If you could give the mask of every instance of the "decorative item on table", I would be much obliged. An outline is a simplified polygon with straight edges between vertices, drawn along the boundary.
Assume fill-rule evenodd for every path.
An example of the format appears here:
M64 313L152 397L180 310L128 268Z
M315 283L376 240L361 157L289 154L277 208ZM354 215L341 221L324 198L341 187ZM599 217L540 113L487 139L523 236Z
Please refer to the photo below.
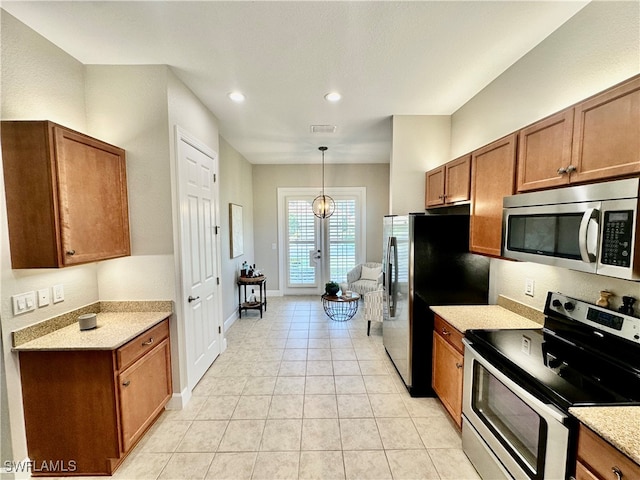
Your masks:
M254 289L252 289L251 293L248 299L248 303L252 305L254 305L258 304Z
M344 290L343 293L343 297L346 298L351 298L353 294L354 293L350 290Z
M596 305L606 308L610 308L610 302L609 298L615 295L613 293L609 291L603 290L604 291L600 291L600 296L596 303Z
M325 283L325 293L328 295L332 296L336 296L340 289L340 288L339 284L333 281L332 281Z
M634 310L633 306L636 300L636 298L629 296L623 296L622 299L623 305L619 307L618 311L624 314L632 316L634 315Z

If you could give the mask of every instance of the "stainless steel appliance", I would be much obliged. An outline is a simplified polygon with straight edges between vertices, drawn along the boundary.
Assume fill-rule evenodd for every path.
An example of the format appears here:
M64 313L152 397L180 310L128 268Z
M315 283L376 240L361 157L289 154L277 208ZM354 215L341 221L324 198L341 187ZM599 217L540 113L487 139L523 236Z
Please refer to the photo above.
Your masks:
M640 228L638 219L640 178L630 179L522 194L506 197L503 201L503 238L502 255L507 258L547 264L630 280L640 280Z
M640 319L613 311L551 291L546 299L544 328L531 330L472 330L466 332L465 342L462 440L465 452L484 479L567 479L574 473L577 423L569 414L569 408L574 406L640 404Z
M384 216L383 272L386 297L383 324L383 342L387 352L412 396L435 396L431 386L431 365L434 317L429 305L486 304L488 299L489 258L469 253L468 248L469 217L467 208L454 209L454 214L445 215L412 214L404 216Z

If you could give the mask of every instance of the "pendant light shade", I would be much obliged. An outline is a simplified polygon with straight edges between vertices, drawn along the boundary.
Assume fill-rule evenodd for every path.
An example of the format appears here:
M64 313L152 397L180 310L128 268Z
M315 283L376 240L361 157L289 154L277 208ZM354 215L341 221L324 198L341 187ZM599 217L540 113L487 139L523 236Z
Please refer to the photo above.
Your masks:
M325 146L320 146L319 149L322 153L322 193L313 200L312 209L315 216L322 219L330 217L334 213L335 209L335 203L333 199L329 196L324 194L324 152L329 148Z

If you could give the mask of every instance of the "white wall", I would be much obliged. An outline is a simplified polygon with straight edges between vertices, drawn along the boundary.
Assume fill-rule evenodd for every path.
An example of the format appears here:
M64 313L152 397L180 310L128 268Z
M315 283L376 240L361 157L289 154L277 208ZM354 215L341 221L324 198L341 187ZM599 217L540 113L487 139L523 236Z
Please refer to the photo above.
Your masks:
M394 115L392 121L392 150L390 162L390 174L389 209L388 214L406 214L412 212L421 212L425 210L425 172L442 164L450 159L450 138L451 120L450 116L434 115Z

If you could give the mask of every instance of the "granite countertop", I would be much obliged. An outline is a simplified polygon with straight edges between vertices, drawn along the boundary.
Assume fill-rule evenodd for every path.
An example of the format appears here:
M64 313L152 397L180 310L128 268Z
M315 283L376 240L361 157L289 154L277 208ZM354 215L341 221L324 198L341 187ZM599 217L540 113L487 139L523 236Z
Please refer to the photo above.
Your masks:
M473 329L538 329L542 328L542 324L520 315L499 305L461 305L459 306L430 306L431 310L441 317L461 332Z
M163 311L159 312L103 312L97 313L97 328L81 331L76 322L30 341L13 347L13 351L80 350L112 350L118 348L148 329L152 327L171 315L172 311Z
M638 464L640 464L640 406L609 406L597 407L570 407L569 412L584 424Z

